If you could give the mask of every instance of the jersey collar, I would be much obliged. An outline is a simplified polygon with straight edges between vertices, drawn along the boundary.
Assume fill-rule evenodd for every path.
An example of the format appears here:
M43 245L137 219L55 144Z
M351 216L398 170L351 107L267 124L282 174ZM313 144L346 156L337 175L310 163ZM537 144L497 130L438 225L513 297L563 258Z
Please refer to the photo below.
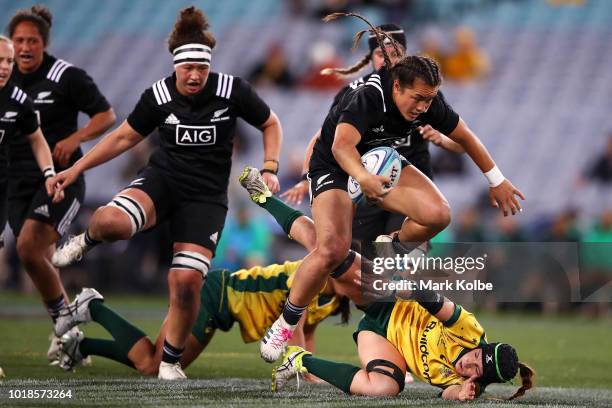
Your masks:
M21 73L15 65L11 79L15 79L15 82L24 87L29 87L33 83L43 80L46 76L53 63L58 59L46 52L44 52L43 60L39 68L35 71L31 73L25 74Z
M192 97L188 97L181 94L178 90L176 86L176 73L174 72L170 77L170 83L167 83L172 97L181 100L185 101L191 104L200 104L208 100L213 93L214 86L211 83L213 79L213 74L215 79L215 87L217 75L211 72L209 74L206 85L199 93Z

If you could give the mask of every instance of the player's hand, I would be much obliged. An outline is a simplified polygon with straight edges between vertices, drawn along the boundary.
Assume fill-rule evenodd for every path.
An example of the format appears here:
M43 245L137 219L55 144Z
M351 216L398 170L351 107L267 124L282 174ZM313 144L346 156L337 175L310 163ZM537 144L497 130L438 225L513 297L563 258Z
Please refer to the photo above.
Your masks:
M517 198L518 195L524 202L525 198L522 192L517 189L509 180L505 179L499 186L489 188L489 195L492 207L499 208L503 211L504 216L507 216L509 211L514 215L523 210Z
M53 197L55 198L56 193L55 189L56 181L56 176L52 177L49 177L45 179L45 185L46 191L49 197ZM64 199L64 194L62 191L57 197L57 201L53 200L53 202L58 202Z
M308 180L302 180L297 183L291 188L280 195L281 198L285 198L286 202L291 205L298 205L302 203L303 198L308 192L309 188L309 184Z
M64 196L64 190L69 186L74 183L81 173L73 166L66 170L62 171L53 178L54 188L54 192L53 203L56 203L62 200Z
M280 184L277 175L267 172L263 173L262 172L262 177L264 180L266 184L272 193L272 194L276 194L280 189Z
M476 396L476 386L475 381L478 377L475 375L468 379L461 385L461 389L459 392L458 397L460 401L468 401L473 400Z
M377 175L373 174L369 174L358 181L362 192L368 201L377 204L383 201L384 197L391 190L385 186L390 183L390 178L386 176Z
M444 135L435 129L430 125L421 126L417 127L417 129L421 135L423 139L429 141L438 146L442 146L444 138Z
M57 163L60 167L64 167L68 166L70 158L76 149L78 149L80 145L80 137L76 134L74 134L58 142L55 146L53 152L53 158Z

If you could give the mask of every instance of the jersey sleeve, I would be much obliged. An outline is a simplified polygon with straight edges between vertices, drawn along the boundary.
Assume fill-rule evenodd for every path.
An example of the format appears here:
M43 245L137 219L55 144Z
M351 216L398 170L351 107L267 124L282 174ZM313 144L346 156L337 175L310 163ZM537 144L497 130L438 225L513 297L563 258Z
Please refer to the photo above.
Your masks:
M440 92L434 99L424 118L427 123L440 132L446 135L450 134L456 127L459 121L459 116L447 102L443 94Z
M478 347L480 345L487 342L486 335L484 329L477 320L473 313L466 310L459 305L456 305L453 315L448 321L444 322L444 325L448 331L450 333L455 337L455 341L459 342L463 347L472 348Z
M29 97L21 104L19 114L16 121L17 127L22 135L29 135L35 132L39 128L38 117L34 109L34 105Z
M384 115L384 101L380 91L376 87L365 85L353 92L347 97L342 99L341 104L337 107L341 110L338 123L348 123L355 127L363 137L368 129L382 120Z
M142 136L145 137L151 133L163 122L163 114L158 107L154 99L153 90L150 88L143 92L138 102L130 114L127 119L128 124L137 132Z
M240 117L241 117L251 125L257 127L261 126L270 116L271 109L256 92L248 82L240 78L236 77L235 80L237 81L236 94L235 99L237 103Z
M93 80L84 70L74 67L70 67L66 72L68 79L67 87L70 98L78 109L91 117L99 113L109 110L111 106L99 89Z

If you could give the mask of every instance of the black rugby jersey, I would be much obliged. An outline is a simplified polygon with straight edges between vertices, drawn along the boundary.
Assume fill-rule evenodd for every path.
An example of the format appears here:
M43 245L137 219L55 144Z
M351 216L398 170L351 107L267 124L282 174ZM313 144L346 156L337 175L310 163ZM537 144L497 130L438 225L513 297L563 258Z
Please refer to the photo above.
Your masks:
M66 138L78 129L77 117L80 110L91 117L98 113L106 111L111 107L89 75L83 70L74 66L67 62L45 53L41 66L33 73L23 74L15 67L11 79L32 98L43 133L52 152L56 143ZM39 177L40 173L30 147L22 143L10 145L10 166L11 174L18 177ZM75 151L70 159L69 166L83 156L80 148ZM57 164L55 169L61 169Z
M204 89L193 97L182 96L176 88L176 78L175 74L155 82L152 87L145 91L127 120L130 126L143 136L147 136L157 127L160 138L160 145L151 156L149 165L161 170L172 184L178 188L177 192L194 199L215 198L225 200L231 167L231 160L236 121L239 116L252 125L258 127L266 121L270 114L270 109L247 82L240 78L225 74L210 72Z
M324 122L320 136L315 144L310 166L311 169L331 166L341 170L331 151L336 127L341 122L352 124L362 136L356 150L362 155L369 150L377 146L390 146L394 147L409 160L417 153L427 151L428 145L415 128L428 124L444 134L450 134L458 124L459 116L445 100L440 91L434 99L427 112L420 115L413 121L407 121L401 114L392 100L392 81L387 70L383 68L377 72L370 74L353 82L337 96Z
M33 103L24 91L9 81L0 91L0 159L2 163L6 163L6 148L11 143L24 143L31 152L31 147L26 136L35 132L38 127L38 123ZM3 172L2 177L6 176L6 169L2 168ZM41 174L38 165L35 161L39 175Z

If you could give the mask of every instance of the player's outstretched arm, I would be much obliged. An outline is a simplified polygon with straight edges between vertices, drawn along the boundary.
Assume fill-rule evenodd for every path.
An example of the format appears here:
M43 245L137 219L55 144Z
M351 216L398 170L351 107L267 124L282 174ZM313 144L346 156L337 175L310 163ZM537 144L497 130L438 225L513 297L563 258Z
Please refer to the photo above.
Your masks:
M278 179L277 174L279 167L279 159L282 140L282 127L279 119L275 113L272 110L268 118L260 127L263 134L264 158L263 173L262 175L266 183L266 184L273 194L277 193L280 189L280 185Z
M491 204L495 207L500 208L507 217L509 210L513 215L523 210L517 199L519 196L523 201L525 198L521 191L516 188L509 180L505 178L493 160L489 152L476 135L472 132L464 121L460 119L455 129L448 136L461 145L484 174L489 182Z
M105 137L80 159L70 168L60 173L55 177L54 182L56 186L56 197L67 187L73 183L83 172L111 160L143 140L143 136L138 133L125 120L120 126Z

